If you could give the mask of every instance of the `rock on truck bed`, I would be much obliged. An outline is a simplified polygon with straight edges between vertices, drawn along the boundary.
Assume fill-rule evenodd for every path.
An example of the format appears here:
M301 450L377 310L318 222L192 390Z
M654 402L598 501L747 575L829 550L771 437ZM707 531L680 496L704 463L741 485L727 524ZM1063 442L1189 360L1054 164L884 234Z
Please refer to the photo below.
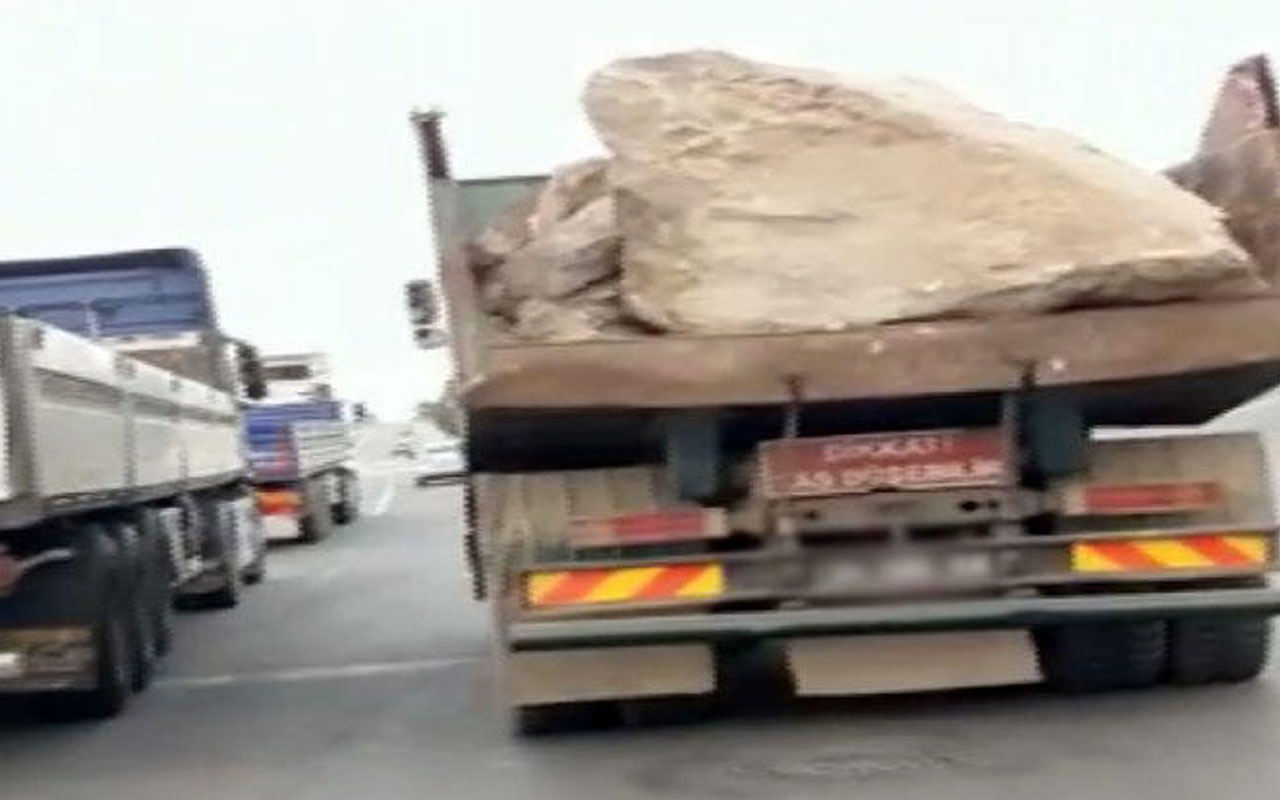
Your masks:
M1166 180L1114 161L1065 136L1014 125L924 89L890 96L914 98L890 109L867 99L859 112L844 82L810 73L764 74L773 69L716 54L689 54L616 63L594 76L587 100L614 158L569 165L547 179L451 180L436 115L420 117L464 397L473 408L667 407L764 403L786 400L788 379L799 377L810 400L846 400L1015 389L1029 375L1042 385L1086 387L1113 410L1108 422L1198 422L1229 408L1280 381L1280 307L1255 264L1223 230L1220 212ZM892 270L859 254L854 212L797 216L753 212L791 191L810 207L831 186L838 201L884 197L888 215L920 222L878 242L924 272ZM798 113L813 130L798 140L776 108L746 144L707 133L713 124L754 125L720 96L725 71L744 74L748 94ZM762 154L759 138L791 136L790 161L825 174L788 185L772 167L756 177L782 183L761 194L726 167L726 152L751 169ZM801 276L828 269L827 278L806 284L746 246L710 253L716 241L757 242L772 228L811 257ZM930 176L915 171L906 183L876 165L869 152L906 168L922 149L934 148L930 172L976 170L963 192L916 186ZM745 321L743 291L766 303L793 304L821 289L803 320L771 311L766 325ZM930 230L930 214L947 217L944 234L977 241L957 256L931 239L924 249L938 260L924 262L911 250ZM846 161L804 151L815 142L866 150L857 170ZM896 127L861 142L849 131L877 114L894 116ZM700 102L720 109L695 132L670 120L698 112ZM920 107L941 108L924 135L893 138L919 122ZM1036 262L983 261L1008 249L1056 256ZM1013 186L1022 204L1045 204L1051 221L996 196ZM657 155L674 129L687 140L685 150ZM602 197L622 218L615 228L599 224ZM669 72L692 65L703 72L674 87ZM711 237L706 231L748 231L753 239ZM642 128L663 119L657 144ZM897 285L888 292L868 291L868 281ZM802 251L786 247L763 250L770 257ZM910 303L875 305L895 293ZM947 296L960 304L921 307ZM1070 232L1100 236L1073 244ZM846 103L831 120L833 97ZM680 267L654 281L652 271Z
M612 157L568 165L555 172L545 188L513 205L475 241L472 253L486 311L519 339L570 340L634 334L724 334L772 331L844 330L903 320L1036 312L1076 307L1255 293L1264 287L1256 267L1223 226L1221 211L1163 177L1132 167L1064 134L1012 122L918 82L878 83L759 63L712 51L615 61L590 77L584 96L586 112Z

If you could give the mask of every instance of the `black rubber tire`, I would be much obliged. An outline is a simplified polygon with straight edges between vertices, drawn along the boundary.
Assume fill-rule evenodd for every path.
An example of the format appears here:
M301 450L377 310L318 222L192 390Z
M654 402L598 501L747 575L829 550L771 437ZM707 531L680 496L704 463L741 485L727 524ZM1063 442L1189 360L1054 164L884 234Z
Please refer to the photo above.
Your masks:
M629 724L644 727L659 726L663 727L688 725L703 722L711 717L714 709L714 698L710 694L699 696L668 696L628 699L619 701L620 713L623 721Z
M151 684L158 658L152 608L154 579L152 566L149 562L138 528L131 524L117 521L109 524L110 534L118 549L121 566L119 592L127 610L127 626L126 633L129 651L129 684L134 691L141 691Z
M1269 618L1247 615L1216 615L1183 618L1171 622L1168 646L1168 676L1171 683L1182 685L1197 685L1218 682L1241 682L1255 679L1265 667L1269 656L1271 624Z
M151 584L148 588L150 615L156 653L161 656L168 654L172 648L174 625L174 598L172 590L173 568L169 545L161 526L159 511L151 508L143 508L137 513L135 523L141 537L144 557L151 566L149 574Z
M241 575L246 585L256 585L262 582L266 576L267 545L261 515L254 506L250 515L251 524L256 527L253 532L253 546L255 550L254 558ZM250 502L256 502L251 495Z
M471 481L467 481L464 488L464 501L465 529L463 543L464 556L470 580L472 598L478 601L487 599L486 565L483 555L480 535L477 529L478 522L476 494Z
M100 594L93 623L97 665L97 685L94 689L71 693L59 699L69 715L79 718L102 719L116 716L125 708L132 693L130 683L133 667L130 663L128 634L129 614L128 600L123 591L124 566L116 545L100 526L94 525L88 536L87 545L99 576L96 589Z
M255 585L259 584L265 579L266 573L265 553L258 556L243 572L242 577L244 584L249 585Z
M1148 687L1156 683L1164 672L1168 626L1162 621L1110 622L1074 624L1047 627L1036 631L1035 639L1042 672L1048 685L1058 691L1077 693Z
M337 525L344 525L352 523L359 517L360 507L360 492L358 476L353 472L344 470L340 475L339 503L333 504L331 511L333 520Z
M610 701L597 701L593 702L563 703L516 707L512 709L514 728L519 736L535 736L599 730L617 725L621 720L618 703Z
M219 573L222 578L222 586L198 596L197 606L206 609L229 609L238 606L241 598L242 577L238 562L234 530L229 520L225 500L214 499L201 502L201 514L204 524L211 527L210 531L216 551L215 557L220 560Z
M333 533L334 523L331 504L324 498L324 489L314 480L309 483L307 490L307 514L300 520L299 525L301 533L300 541L310 544L318 543L326 539Z

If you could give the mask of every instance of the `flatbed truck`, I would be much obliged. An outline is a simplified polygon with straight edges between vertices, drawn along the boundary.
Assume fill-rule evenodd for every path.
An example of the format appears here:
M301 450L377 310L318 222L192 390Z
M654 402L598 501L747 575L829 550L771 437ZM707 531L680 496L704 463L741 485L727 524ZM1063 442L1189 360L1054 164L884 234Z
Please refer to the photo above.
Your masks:
M360 508L359 479L353 461L353 451L350 425L343 419L342 404L333 400L268 401L249 403L245 409L245 424L250 466L250 477L268 539L296 539L306 543L316 543L328 537L335 526L349 524L357 518Z

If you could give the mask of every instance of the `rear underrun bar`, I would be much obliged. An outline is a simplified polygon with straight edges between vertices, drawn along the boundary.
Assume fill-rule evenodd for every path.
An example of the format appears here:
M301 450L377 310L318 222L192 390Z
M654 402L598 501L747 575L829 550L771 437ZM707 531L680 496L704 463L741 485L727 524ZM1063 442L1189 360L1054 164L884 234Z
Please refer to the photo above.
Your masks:
M1170 618L1227 613L1280 614L1280 589L1271 588L1194 590L1057 597L1026 597L814 609L706 614L688 614L582 620L517 621L508 627L508 645L515 651L698 642L745 641L785 637L906 632L1019 628L1076 622Z

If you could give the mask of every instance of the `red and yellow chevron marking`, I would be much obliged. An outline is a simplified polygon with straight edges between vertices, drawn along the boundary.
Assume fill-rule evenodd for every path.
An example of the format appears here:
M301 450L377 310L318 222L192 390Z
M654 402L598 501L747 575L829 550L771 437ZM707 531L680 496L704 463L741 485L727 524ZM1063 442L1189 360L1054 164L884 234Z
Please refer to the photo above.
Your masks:
M1121 540L1076 542L1071 547L1071 564L1073 572L1108 573L1188 569L1242 568L1265 564L1268 559L1268 536L1253 534L1238 534Z
M708 598L723 594L725 587L723 568L719 563L686 564L569 570L527 573L525 577L525 602L527 607L538 608L573 605Z

